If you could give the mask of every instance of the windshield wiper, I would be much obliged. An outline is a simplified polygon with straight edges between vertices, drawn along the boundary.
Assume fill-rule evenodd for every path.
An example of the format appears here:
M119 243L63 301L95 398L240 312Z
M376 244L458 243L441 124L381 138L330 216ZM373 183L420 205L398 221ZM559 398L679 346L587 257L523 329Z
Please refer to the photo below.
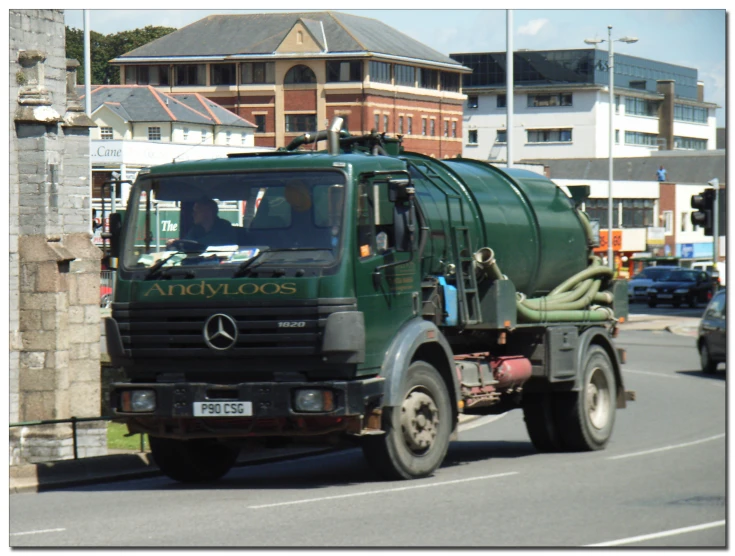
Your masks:
M186 254L186 251L179 250L165 258L160 259L153 264L148 270L143 280L148 280L154 278L158 274L160 274L160 270L164 264L177 255L182 254Z
M253 257L240 263L232 278L236 278L248 275L247 270L252 271L251 265L267 253L297 251L310 251L325 250L332 251L328 248L310 247L294 247L290 248L275 248L262 251Z

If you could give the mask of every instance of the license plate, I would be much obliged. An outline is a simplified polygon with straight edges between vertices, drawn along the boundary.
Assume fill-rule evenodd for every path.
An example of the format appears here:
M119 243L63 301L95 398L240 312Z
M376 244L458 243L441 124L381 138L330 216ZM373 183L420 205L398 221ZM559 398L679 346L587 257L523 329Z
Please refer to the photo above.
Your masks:
M193 412L194 416L203 417L225 417L252 416L252 402L225 402L220 401L216 402L194 402L193 407Z
M671 294L659 294L659 296L658 297L662 299L672 299L673 297L673 295Z

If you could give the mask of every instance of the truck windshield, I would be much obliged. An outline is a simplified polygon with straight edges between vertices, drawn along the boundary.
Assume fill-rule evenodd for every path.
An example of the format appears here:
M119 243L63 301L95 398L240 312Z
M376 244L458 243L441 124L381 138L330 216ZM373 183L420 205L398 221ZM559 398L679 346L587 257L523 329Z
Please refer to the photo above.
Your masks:
M127 207L125 245L122 261L124 267L134 269L185 266L239 265L265 251L273 251L280 264L296 263L329 264L336 260L340 246L344 197L344 174L335 171L263 172L142 177L133 189Z

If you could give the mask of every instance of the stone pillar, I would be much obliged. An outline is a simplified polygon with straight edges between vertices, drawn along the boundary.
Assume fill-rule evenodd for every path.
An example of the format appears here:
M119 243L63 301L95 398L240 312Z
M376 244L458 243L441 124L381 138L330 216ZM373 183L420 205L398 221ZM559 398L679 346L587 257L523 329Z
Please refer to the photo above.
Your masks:
M64 51L64 23L62 10L11 10L11 134L10 234L11 286L10 347L11 422L67 419L71 417L95 417L100 415L99 329L100 251L91 242L91 170L89 162L89 128L95 125L84 114L70 80L74 78L74 63L67 67ZM13 427L10 434L10 464L73 458L71 424ZM79 424L77 437L79 457L106 454L105 422Z
M674 150L674 92L675 84L674 80L657 80L657 91L665 96L661 104L659 110L659 139L663 140L659 146L659 150Z

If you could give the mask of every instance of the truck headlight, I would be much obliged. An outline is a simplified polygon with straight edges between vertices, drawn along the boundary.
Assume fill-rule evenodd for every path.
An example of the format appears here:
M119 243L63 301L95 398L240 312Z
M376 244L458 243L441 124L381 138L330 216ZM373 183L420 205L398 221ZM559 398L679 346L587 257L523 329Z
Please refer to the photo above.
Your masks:
M679 294L685 294L689 292L689 289L687 288L679 288L674 291L674 293Z
M293 405L296 412L328 412L334 410L334 399L333 394L330 390L314 389L299 389L294 392Z
M155 410L156 406L156 398L154 390L137 389L139 390L129 390L121 392L121 409L125 412L151 412Z

